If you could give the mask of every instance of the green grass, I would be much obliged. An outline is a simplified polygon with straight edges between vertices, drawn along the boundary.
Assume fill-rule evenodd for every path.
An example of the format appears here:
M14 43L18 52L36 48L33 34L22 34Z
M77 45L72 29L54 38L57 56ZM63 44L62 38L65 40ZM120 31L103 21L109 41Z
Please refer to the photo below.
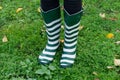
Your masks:
M84 6L84 14L80 23L85 27L80 31L78 39L77 56L74 66L70 68L65 69L59 68L59 61L62 51L62 44L58 50L54 60L52 64L47 66L43 66L38 64L38 56L39 54L45 46L46 42L46 35L44 31L43 23L42 18L40 14L37 10L39 6L40 1L38 0L0 0L0 4L3 8L0 12L0 80L120 80L120 67L115 67L114 64L114 59L117 54L120 58L120 45L116 45L115 42L120 40L120 1L118 0L83 0ZM106 14L106 18L116 18L119 19L114 21L107 19L102 19L99 15L99 13L104 13ZM112 39L105 38L108 33L112 33L116 36ZM2 38L6 35L8 39L8 42L4 43L2 42ZM16 9L20 7L24 8L21 12L17 13L16 14ZM115 68L111 69L108 69L107 66L112 66ZM61 33L61 39L63 39L63 33ZM97 72L97 75L93 74L93 72Z

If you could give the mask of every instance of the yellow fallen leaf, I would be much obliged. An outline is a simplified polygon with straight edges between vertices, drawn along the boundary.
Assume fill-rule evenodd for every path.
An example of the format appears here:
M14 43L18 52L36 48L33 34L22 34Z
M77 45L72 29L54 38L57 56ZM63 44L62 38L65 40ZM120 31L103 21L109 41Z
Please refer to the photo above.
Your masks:
M82 30L84 27L85 26L79 26L79 30Z
M61 43L64 43L64 40L60 40Z
M41 12L40 7L36 10L40 13Z
M2 10L2 8L4 7L0 6L0 10Z
M105 13L101 13L98 15L102 18L105 18L106 17Z
M113 33L109 33L109 35L108 33L106 37L110 39L113 38L114 38L114 34Z
M114 65L116 66L120 66L120 59L114 59Z
M19 8L16 10L16 14L17 13L23 10L23 8Z
M8 42L7 36L6 35L2 38L2 42L5 42L3 43Z

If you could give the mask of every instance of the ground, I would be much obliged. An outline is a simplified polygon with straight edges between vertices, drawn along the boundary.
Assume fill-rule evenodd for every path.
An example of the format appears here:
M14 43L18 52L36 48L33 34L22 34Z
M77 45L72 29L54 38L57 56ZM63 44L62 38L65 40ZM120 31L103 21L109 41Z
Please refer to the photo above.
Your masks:
M120 41L120 1L118 0L83 0L83 4L84 12L83 16L81 20L81 26L84 26L83 27L80 31L78 38L77 51L77 58L76 58L74 66L71 68L64 69L59 67L59 60L62 53L62 48L63 44L61 42L61 45L58 50L54 60L50 65L44 66L39 64L38 61L38 56L45 46L46 42L46 37L45 30L42 19L41 14L38 10L40 1L38 0L0 0L0 71L0 80L120 80L120 67L116 67L114 63L115 58L119 59L120 57L120 44L114 42ZM63 33L64 29L62 29L61 38L62 41L63 39ZM113 35L109 37L107 37L107 36L109 33ZM62 5L63 4L61 0L61 7ZM62 13L61 12L63 18L63 11Z

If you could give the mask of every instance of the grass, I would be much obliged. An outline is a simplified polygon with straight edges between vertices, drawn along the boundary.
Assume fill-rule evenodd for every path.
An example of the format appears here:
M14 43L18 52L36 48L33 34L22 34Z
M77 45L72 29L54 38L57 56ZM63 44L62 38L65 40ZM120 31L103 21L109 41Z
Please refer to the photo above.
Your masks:
M120 4L119 0L113 1L115 0L83 0L84 6L84 14L80 23L85 27L80 31L78 39L77 57L74 66L70 68L65 69L59 68L59 61L62 51L62 44L60 47L57 52L57 56L56 54L55 59L51 64L47 66L43 66L38 64L38 56L39 54L45 46L46 42L46 35L44 31L43 23L42 18L40 14L37 10L39 6L39 0L0 0L0 6L4 7L0 11L0 65L0 80L120 80L120 67L118 67L114 66L114 61L115 55L119 55L117 56L120 57L120 45L116 45L115 42L120 40L120 7L119 3ZM106 38L107 33L112 33L115 35L114 38L110 39ZM107 19L104 19L99 16L100 13L105 13ZM8 42L2 42L2 38L6 35L8 39ZM16 9L20 7L24 9L18 13L16 13ZM111 69L108 69L107 66L112 66L115 68ZM61 39L63 39L63 33L61 33ZM62 32L64 31L62 28Z

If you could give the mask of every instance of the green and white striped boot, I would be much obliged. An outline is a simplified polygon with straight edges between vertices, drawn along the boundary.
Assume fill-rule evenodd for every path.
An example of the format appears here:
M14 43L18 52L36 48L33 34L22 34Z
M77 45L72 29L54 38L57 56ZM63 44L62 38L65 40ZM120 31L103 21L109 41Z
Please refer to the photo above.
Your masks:
M60 62L60 66L64 68L72 66L74 63L74 61L76 57L76 51L77 39L79 31L80 20L82 15L82 10L79 12L71 15L64 10L64 15L65 29L65 36L64 43L63 52Z
M42 9L42 14L44 21L44 23L46 27L47 36L48 40L46 46L42 52L39 56L39 62L43 64L50 64L48 63L52 62L53 59L55 55L56 51L59 46L59 39L60 35L61 23L60 8L61 7L56 7L58 8L55 8L46 12L45 13Z

